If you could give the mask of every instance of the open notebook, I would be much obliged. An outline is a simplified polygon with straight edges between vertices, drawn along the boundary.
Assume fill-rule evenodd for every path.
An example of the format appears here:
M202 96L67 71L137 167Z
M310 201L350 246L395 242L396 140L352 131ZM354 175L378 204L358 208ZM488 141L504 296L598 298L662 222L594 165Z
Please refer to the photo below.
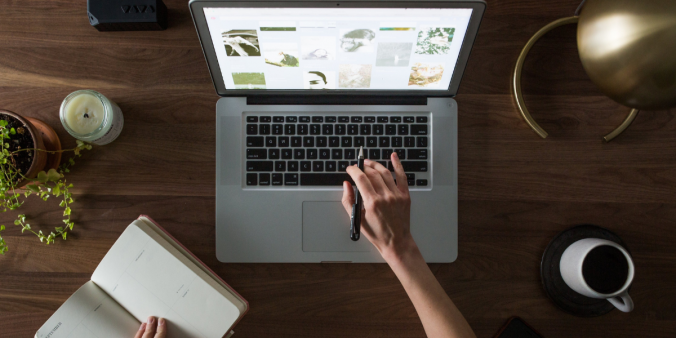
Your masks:
M73 294L36 333L36 338L102 338L133 337L141 324L150 316L164 317L168 322L168 338L191 337L202 337L206 338L230 336L232 328L248 310L248 303L238 294L163 229L147 216L141 216L128 226L97 267L90 280Z

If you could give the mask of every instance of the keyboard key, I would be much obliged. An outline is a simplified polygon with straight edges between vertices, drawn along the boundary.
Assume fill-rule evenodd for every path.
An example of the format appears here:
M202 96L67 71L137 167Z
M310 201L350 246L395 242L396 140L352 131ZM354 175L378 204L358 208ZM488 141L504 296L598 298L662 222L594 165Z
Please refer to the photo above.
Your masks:
M301 173L300 184L302 186L342 186L343 182L346 181L350 182L354 187L354 183L350 176L346 173L328 173L324 174L312 173Z
M354 149L345 149L344 154L344 158L347 159L354 159L356 158L355 153L356 155L356 150Z
M285 149L281 149L281 158L284 159L292 159L293 154L292 149L286 148Z
M327 145L327 137L321 136L316 138L317 146L320 147L326 147Z
M347 127L347 134L350 135L358 135L359 131L359 128L357 124L349 124Z
M402 147L402 137L392 137L392 146L395 147Z
M343 159L343 150L341 149L332 149L332 153L331 158L335 160L339 159Z
M425 125L411 125L410 131L411 133L411 135L427 135L428 133L428 127L425 123Z
M400 124L399 126L398 124L398 135L407 135L409 134L409 130L408 125L404 124Z
M377 117L377 122L380 123L387 123L388 121L388 117L386 116L381 116Z
M263 173L259 174L259 184L263 186L266 186L270 185L270 174L268 173ZM247 175L249 175L248 173Z
M345 136L341 138L341 146L344 147L351 148L352 146L352 137L348 136Z
M268 150L260 148L262 149L246 149L247 157L247 159L267 159L267 151Z
M347 161L339 161L338 164L338 171L340 171L345 172L347 167L349 166L349 162Z
M366 116L364 119L365 122L368 123L375 123L376 119L375 116Z
M284 130L283 129L283 125L281 124L273 124L272 127L272 134L275 135L282 135Z
M358 137L354 137L354 147L360 147L365 146L365 138L361 136L356 136Z
M317 154L317 149L307 149L307 159L317 159L318 153Z
M274 116L273 118L273 122L282 122L283 124L284 120L284 117L282 116Z
M296 127L296 125L292 124L286 124L285 127L285 134L288 135L295 135Z
M329 147L339 147L340 145L340 138L338 137L329 137L328 139L329 143Z
M405 149L395 149L394 152L396 152L400 160L402 160L406 159L406 154Z
M282 185L283 183L283 174L277 173L273 173L272 176L272 185Z
M415 145L415 138L413 137L405 137L404 140L404 146L407 147L414 147Z
M260 124L259 127L259 134L262 135L270 135L270 131L271 125L269 124Z
M409 187L414 186L415 186L415 180L407 180L408 185Z
M299 175L296 173L286 173L288 174L284 174L284 184L288 186L296 186L299 184L298 179L299 179Z
M417 116L416 118L416 122L419 123L427 123L428 121L428 117L426 116Z
M310 125L310 134L313 135L320 135L321 133L321 125L317 124L314 124Z
M337 124L335 127L335 134L338 135L345 135L346 133L346 125L344 124Z
M379 137L379 147L390 147L390 137Z
M305 124L299 124L298 127L298 135L308 135L309 125Z
M326 161L325 164L325 170L328 172L335 172L337 169L336 165L337 167L336 161Z
M301 161L300 164L300 171L305 172L311 171L312 167L312 165L310 161Z
M297 121L297 117L295 116L286 116L286 123L296 123Z
M414 180L415 178L415 174L413 173L406 173L407 180Z
M415 159L428 159L428 156L427 149L409 149L408 152L408 159L414 160Z
M247 147L263 147L265 143L264 138L265 137L246 137Z
M404 123L413 123L414 121L414 117L410 116L407 116L403 118Z
M266 146L269 147L276 147L276 137L272 136L268 137L266 137Z
M326 124L322 125L322 134L325 135L332 135L333 133L333 125L329 124Z
M390 124L389 124L385 126L385 134L388 135L396 135L396 130L397 132L396 125Z
M352 116L351 118L351 122L354 123L361 123L362 121L362 117L360 116Z
M371 135L371 125L366 124L362 124L360 128L360 134L363 135Z
M338 118L338 122L343 123L348 123L349 121L349 117L347 116L339 116Z
M373 126L373 134L376 135L383 135L384 133L384 125L380 124L377 124Z
M393 123L401 123L401 117L399 116L392 116L394 117L390 117L390 122Z
M304 137L303 140L303 146L307 148L310 147L314 147L314 137Z
M314 161L312 162L313 166L313 171L323 171L324 169L324 162L322 161Z
M320 149L319 152L319 159L330 159L330 155L331 153L330 149Z
M273 148L275 149L269 149L268 152L268 158L271 159L279 159L280 157L280 150L277 148Z
M406 172L427 172L428 170L428 162L426 161L403 161L401 162L403 167Z
M298 161L289 161L287 162L288 166L288 171L298 171L298 167L299 163Z
M247 171L273 171L273 161L246 161L246 165Z
M260 122L263 123L268 123L272 121L271 117L269 116L261 116L260 118Z
M247 173L246 178L246 184L249 186L258 184L258 174L254 173Z
M313 116L312 118L312 122L316 123L320 123L324 122L324 120L323 116Z
M420 180L416 180L416 185L419 186L427 186L428 184L428 180L424 179L418 179Z
M247 122L254 123L258 122L258 117L256 116L248 116L246 119Z
M299 122L303 123L307 123L311 122L311 120L309 116L303 116L299 117Z
M326 116L325 118L325 122L328 123L335 123L337 119L336 118L335 116Z
M279 172L283 172L286 171L286 162L284 161L275 161L275 171Z
M374 148L378 146L378 138L376 137L367 137L366 139L366 143L365 147L370 148Z
M283 136L278 138L278 146L281 147L289 147L289 137Z
M302 138L300 137L291 137L291 147L301 147L302 145Z
M305 149L294 149L294 159L305 159Z
M427 147L428 145L428 137L417 137L417 147Z
M387 168L387 162L385 161L376 161L384 167Z
M390 157L393 151L392 149L382 149L382 159L390 159Z
M377 160L381 158L381 156L380 158L381 153L379 149L369 149L368 154L368 159L373 160Z
M258 133L258 125L256 124L247 124L247 135L257 135Z

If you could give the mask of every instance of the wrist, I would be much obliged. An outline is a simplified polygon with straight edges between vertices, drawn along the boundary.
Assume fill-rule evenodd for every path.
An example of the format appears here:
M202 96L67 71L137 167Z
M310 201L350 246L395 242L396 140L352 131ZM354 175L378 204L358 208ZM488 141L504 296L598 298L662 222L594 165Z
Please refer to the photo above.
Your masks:
M389 265L393 267L396 265L401 265L414 259L418 257L422 257L418 247L410 234L407 235L407 236L396 242L387 250L382 251L382 256Z

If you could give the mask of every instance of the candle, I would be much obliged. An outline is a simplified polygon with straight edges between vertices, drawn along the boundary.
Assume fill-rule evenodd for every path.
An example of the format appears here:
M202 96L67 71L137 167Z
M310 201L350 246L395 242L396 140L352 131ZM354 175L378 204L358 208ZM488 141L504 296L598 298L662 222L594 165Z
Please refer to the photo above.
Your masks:
M67 131L75 138L98 145L105 145L115 140L119 135L122 129L123 123L123 116L119 106L98 92L91 90L79 90L68 95L64 100L61 106L60 115L62 123Z

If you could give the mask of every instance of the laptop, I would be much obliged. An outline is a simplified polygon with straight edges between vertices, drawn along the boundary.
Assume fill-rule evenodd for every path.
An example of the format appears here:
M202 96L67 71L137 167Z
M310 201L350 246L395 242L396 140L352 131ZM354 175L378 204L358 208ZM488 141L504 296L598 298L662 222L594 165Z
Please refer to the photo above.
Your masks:
M359 146L363 146L366 157L391 169L390 153L397 152L406 172L411 196L411 232L427 262L453 262L458 254L457 104L454 99L486 6L481 0L424 2L414 1L306 1L302 2L262 1L238 2L191 0L190 9L219 100L216 106L216 255L220 262L384 262L379 253L365 237L353 242L349 235L350 218L341 203L343 180L351 181L344 169L356 163Z

